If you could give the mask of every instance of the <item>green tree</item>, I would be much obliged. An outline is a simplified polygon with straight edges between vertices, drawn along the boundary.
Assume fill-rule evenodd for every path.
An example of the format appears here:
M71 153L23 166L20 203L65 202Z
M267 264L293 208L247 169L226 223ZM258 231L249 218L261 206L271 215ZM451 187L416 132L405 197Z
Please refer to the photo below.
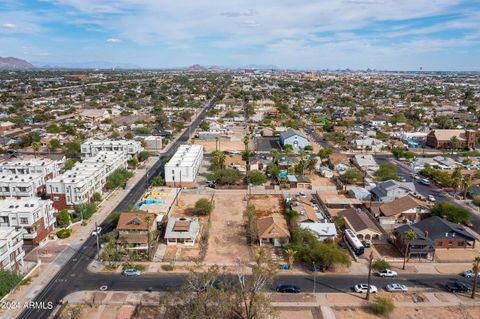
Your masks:
M452 136L452 137L449 142L449 144L450 148L455 150L460 149L461 145L461 143L459 139L455 136Z
M113 172L107 177L105 187L108 190L112 190L117 187L125 186L125 185L129 178L133 177L133 173L127 170L128 169L121 168L123 169L118 169Z
M0 270L0 298L2 298L21 282L23 277L18 273L14 271L1 269L3 270Z
M362 182L364 177L364 175L359 169L355 168L349 168L344 174L340 176L341 181L347 184L358 184Z
M212 170L223 169L225 168L225 164L226 156L225 152L221 151L216 151L212 152L210 163L211 165L209 169Z
M272 149L270 152L270 154L272 158L272 162L276 164L278 164L279 152L277 149Z
M141 151L138 156L139 160L142 162L146 161L149 157L149 152L144 150L145 151Z
M377 181L398 180L398 176L396 170L396 165L392 163L385 163L380 165L378 170L374 174Z
M245 151L248 151L249 149L250 138L250 134L247 133L247 135L246 133L243 139L243 142L245 147Z
M327 147L325 148L324 148L320 150L319 149L318 155L322 160L328 158L332 153L333 152L331 148Z
M210 215L211 211L213 210L213 206L210 200L206 198L200 198L195 204L195 208L196 212L202 215Z
M61 148L61 142L57 139L54 139L50 140L47 146L50 145L50 147L52 150L56 150Z
M65 210L60 211L56 218L58 226L65 227L69 225L71 220L70 213L69 215L68 210L65 209Z
M374 270L380 271L391 268L391 266L388 262L383 259L376 259L373 264L372 266Z
M163 186L165 185L165 181L163 177L161 176L156 176L152 178L151 183L152 186Z
M209 128L209 124L207 122L203 121L204 122L201 122L199 126L202 131L207 131Z
M65 170L69 170L73 168L76 162L75 160L71 159L67 159L64 164L64 168Z
M83 220L87 220L97 211L97 207L96 203L84 203L76 206L75 205L74 212L75 210L75 215L79 217Z
M93 201L98 202L100 202L102 200L102 196L99 192L95 192L92 197Z
M268 181L267 177L266 176L263 172L256 170L252 171L250 171L247 176L248 176L248 182L254 185L262 185Z
M225 168L227 169L219 169L210 174L209 175L208 179L211 180L215 181L219 184L220 184L227 185L225 184L231 185L236 184L242 180L244 176L242 173L235 169Z
M36 141L32 142L31 146L34 151L34 152L35 158L37 154L41 147L41 146L40 142Z
M441 218L445 217L448 220L454 223L461 223L465 224L469 222L470 213L465 208L457 206L457 205L451 202L437 202L432 209L432 215L441 217Z

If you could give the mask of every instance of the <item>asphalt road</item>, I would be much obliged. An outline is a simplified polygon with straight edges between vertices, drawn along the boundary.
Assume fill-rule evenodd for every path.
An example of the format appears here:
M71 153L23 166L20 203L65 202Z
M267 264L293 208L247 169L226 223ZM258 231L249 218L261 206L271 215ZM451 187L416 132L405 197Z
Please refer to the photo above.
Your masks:
M89 289L96 289L105 283L113 289L116 287L127 289L128 285L124 283L125 278L120 276L103 278L101 275L92 274L87 271L88 264L95 258L96 252L96 244L95 237L91 236L85 242L56 274L34 299L33 302L42 303L53 302L57 304L68 294L75 291ZM161 173L166 162L175 152L180 144L188 141L190 130L187 129L177 140L167 152L162 154L158 161L149 169L147 174L132 188L128 194L117 206L113 211L118 212L125 211L139 200L146 190L151 179ZM37 309L32 308L23 310L17 318L26 319L46 319L51 315L53 310L49 309ZM191 124L191 133L195 130L203 119L206 113L215 103L217 97L226 85L226 84L220 88L209 102L207 106ZM168 278L160 278L159 281L162 285L174 284L176 281L174 277L168 276ZM103 231L107 232L113 229L114 225L105 221L100 225ZM127 278L134 281L139 279ZM71 246L66 249L73 249Z

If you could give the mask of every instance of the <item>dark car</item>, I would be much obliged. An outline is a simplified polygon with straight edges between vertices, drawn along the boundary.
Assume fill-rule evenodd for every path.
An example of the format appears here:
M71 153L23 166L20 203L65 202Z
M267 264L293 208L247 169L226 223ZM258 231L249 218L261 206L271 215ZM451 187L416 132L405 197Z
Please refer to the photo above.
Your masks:
M300 287L292 285L279 285L276 287L276 291L278 292L285 293L300 293L301 291Z
M447 282L445 286L447 291L452 292L468 292L472 290L472 286L469 284L464 282L458 281L449 281L451 282Z

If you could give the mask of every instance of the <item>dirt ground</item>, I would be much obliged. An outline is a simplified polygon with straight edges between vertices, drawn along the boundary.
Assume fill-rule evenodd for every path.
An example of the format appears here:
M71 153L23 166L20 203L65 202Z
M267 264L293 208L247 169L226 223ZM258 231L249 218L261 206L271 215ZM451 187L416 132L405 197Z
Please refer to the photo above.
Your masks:
M275 213L284 215L284 206L283 197L280 195L250 195L250 204L255 206L256 213L257 217L262 217L269 216Z
M480 318L480 307L467 307L464 306L460 307L417 307L413 308L407 307L397 308L387 317L390 319L414 319L418 318L453 319L471 319ZM373 314L366 309L352 308L347 309L334 310L338 319L371 319L384 318L384 317Z
M238 258L244 261L248 261L251 259L249 246L247 244L247 240L245 232L243 214L247 204L244 200L245 194L236 194L226 193L228 194L216 193L214 199L214 209L211 215L211 225L209 233L207 253L205 259L205 264L212 264L227 265L234 264Z
M245 146L242 139L233 141L225 139L221 139L220 141L219 139L219 150L222 151L236 151L241 152L245 150ZM203 145L205 154L206 153L210 153L216 150L216 141L214 140L195 140L194 143L196 144Z
M210 198L204 195L182 193L179 197L178 204L174 205L171 217L176 217L199 218L201 230L197 240L197 244L193 247L186 247L182 245L168 246L164 258L166 260L171 260L175 259L181 261L191 261L200 257L200 247L199 243L203 235L207 231L208 223L208 216L199 216L195 214L194 209L196 201L202 198Z
M461 249L435 249L435 257L436 261L444 262L448 261L449 262L471 262L475 257L480 255L480 247L476 247L472 249L471 248ZM475 245L478 246L480 245Z

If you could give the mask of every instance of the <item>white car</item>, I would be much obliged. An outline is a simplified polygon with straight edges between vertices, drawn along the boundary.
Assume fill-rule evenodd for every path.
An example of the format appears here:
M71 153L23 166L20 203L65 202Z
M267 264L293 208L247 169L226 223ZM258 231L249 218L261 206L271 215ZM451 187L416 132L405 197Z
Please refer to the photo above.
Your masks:
M133 268L128 268L126 269L121 273L125 276L140 276L141 274L142 273L138 270Z
M428 195L428 200L431 202L436 202L436 200L434 196L432 195Z
M396 277L398 275L397 272L393 271L389 269L387 269L377 272L377 275L381 277Z
M367 293L368 288L368 284L364 283L360 284L358 284L354 286L354 288L355 292L360 293ZM373 285L370 285L370 293L377 293L377 287Z
M475 274L473 270L470 269L470 270L465 271L462 275L466 278L473 278Z
M406 285L395 283L391 283L393 284L389 284L384 288L389 292L408 292L408 288Z

